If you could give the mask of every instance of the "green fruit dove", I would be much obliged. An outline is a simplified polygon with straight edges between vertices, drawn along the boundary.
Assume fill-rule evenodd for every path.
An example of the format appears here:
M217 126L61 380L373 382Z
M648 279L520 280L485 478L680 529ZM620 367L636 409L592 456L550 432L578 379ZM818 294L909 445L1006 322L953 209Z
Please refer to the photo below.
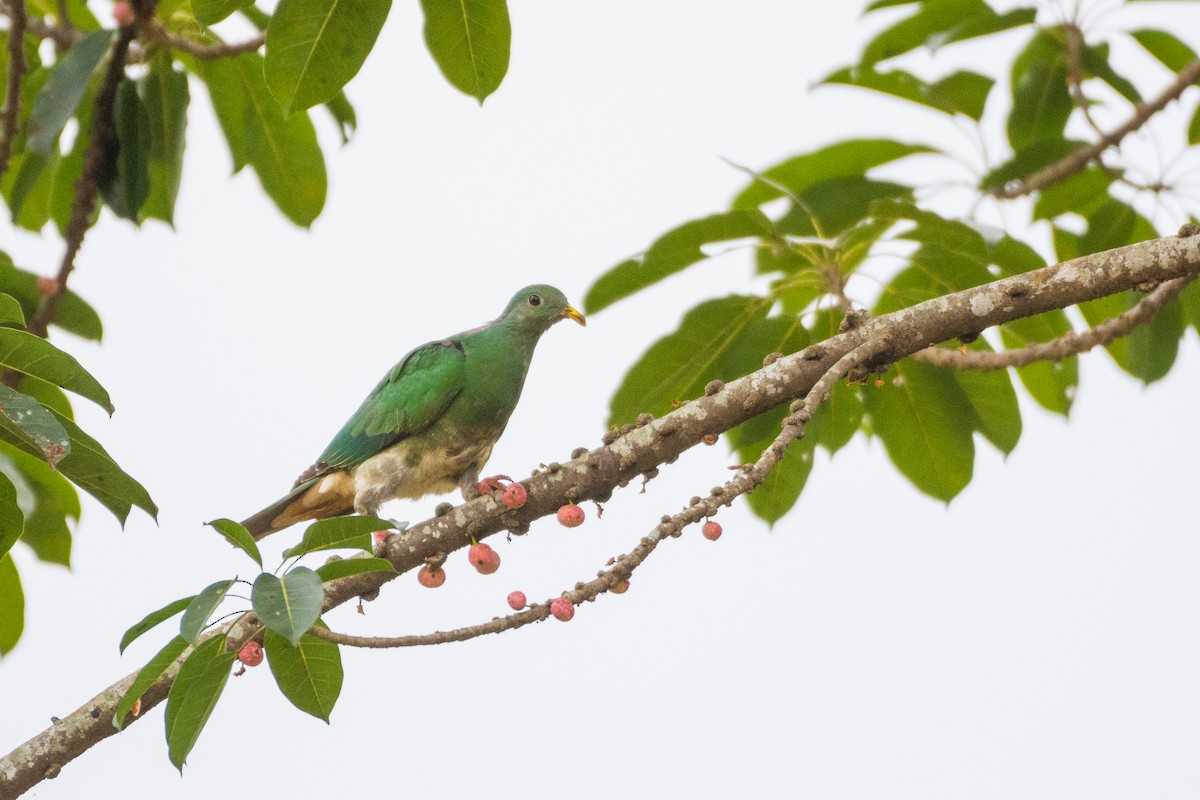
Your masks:
M549 285L533 285L516 292L499 318L483 326L414 348L381 380L312 466L300 475L291 492L242 523L257 539L305 520L323 519L353 513L375 516L382 503L397 498L414 499L459 488L467 500L479 494L479 474L517 404L537 342L552 325L565 318L586 325L584 316L569 304L561 291ZM495 487L496 479L486 479L482 485Z

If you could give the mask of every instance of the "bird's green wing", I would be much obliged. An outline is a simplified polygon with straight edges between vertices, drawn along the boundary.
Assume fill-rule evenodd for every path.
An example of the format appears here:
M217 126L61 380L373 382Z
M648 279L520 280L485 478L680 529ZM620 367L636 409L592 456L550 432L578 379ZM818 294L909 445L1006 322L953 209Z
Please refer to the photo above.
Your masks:
M441 416L465 386L465 354L457 342L447 340L423 345L410 353L380 382L335 437L318 460L321 471L355 467L398 441L424 431Z

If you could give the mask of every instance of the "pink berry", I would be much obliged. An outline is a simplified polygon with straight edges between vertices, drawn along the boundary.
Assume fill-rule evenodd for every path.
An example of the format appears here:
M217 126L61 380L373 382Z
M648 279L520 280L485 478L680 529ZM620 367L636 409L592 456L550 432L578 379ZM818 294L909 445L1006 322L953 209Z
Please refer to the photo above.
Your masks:
M114 19L119 26L126 27L133 25L136 19L135 14L129 2L122 1L114 3L112 11Z
M617 594L624 594L628 589L630 584L628 580L624 579L613 585L610 589L611 592Z
M511 483L502 491L501 500L509 509L517 509L522 507L527 501L527 490L521 483Z
M441 567L433 568L427 566L418 571L418 580L421 585L427 588L437 588L443 585L446 579L446 573Z
M527 604L527 599L524 593L520 591L513 591L508 596L507 601L509 606L514 610L518 611L525 608Z
M381 544L391 535L391 531L387 530L373 531L373 537L376 544Z
M571 620L575 613L575 608L572 602L564 597L554 599L551 603L550 610L552 615L557 619L564 622Z
M579 527L584 521L585 515L583 509L573 503L569 503L560 507L557 512L557 518L561 525L570 528Z
M469 561L479 573L486 575L492 574L498 570L500 565L500 557L487 543L480 543L472 546L468 553Z
M716 541L722 534L722 526L717 522L709 520L702 527L702 533L705 538L711 541Z
M244 645L238 655L238 660L249 667L255 667L262 663L264 656L262 645L255 641L250 641Z

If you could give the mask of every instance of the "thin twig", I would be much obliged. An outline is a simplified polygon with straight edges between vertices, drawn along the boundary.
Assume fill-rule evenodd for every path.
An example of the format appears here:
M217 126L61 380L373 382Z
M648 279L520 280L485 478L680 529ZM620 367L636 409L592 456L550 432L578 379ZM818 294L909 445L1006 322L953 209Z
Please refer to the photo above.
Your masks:
M1010 199L1027 195L1072 176L1110 147L1118 145L1127 135L1139 129L1152 117L1181 95L1186 89L1200 79L1200 61L1193 61L1180 71L1173 82L1159 95L1148 103L1139 104L1131 118L1093 143L1079 148L1062 159L1043 168L1023 179L1015 180L995 190L993 194L999 198Z
M20 110L20 96L21 82L27 68L24 55L24 34L26 27L26 16L24 0L14 0L9 10L10 22L7 41L8 63L4 106L0 116L0 179L4 176L9 166L13 145L18 133Z
M1012 367L1022 367L1038 361L1052 360L1056 361L1080 354L1098 346L1106 346L1118 338L1128 335L1136 328L1151 321L1161 308L1179 295L1194 278L1179 278L1162 283L1128 310L1082 333L1072 331L1051 341L1017 349L1000 351L962 351L938 347L931 347L913 354L914 359L930 364L964 370L990 371Z
M266 32L261 32L250 39L243 42L229 44L221 42L213 44L203 44L172 33L154 19L140 21L139 32L148 40L166 47L183 52L200 59L212 59L235 56L243 53L256 51L264 45Z
M1089 102L1083 91L1082 49L1084 45L1083 35L1078 25L1074 23L1066 23L1064 27L1065 31L1065 47L1067 59L1068 73L1067 80L1071 97L1074 104L1082 113L1089 126L1098 134L1103 136L1104 132L1099 126L1091 114Z
M70 217L65 232L66 247L55 282L51 290L42 296L27 329L38 336L46 336L49 324L54 320L69 277L75 266L75 260L89 227L99 189L98 182L108 138L113 136L113 116L118 86L125 76L125 59L134 34L132 28L121 27L111 51L103 84L97 96L82 173L74 186Z
M836 361L811 388L798 408L783 421L781 432L753 464L703 499L696 498L688 508L663 520L629 553L618 558L610 569L601 571L595 579L560 595L576 605L592 600L628 578L666 538L677 536L686 526L715 515L721 506L728 506L735 499L762 484L792 442L803 436L805 427L818 406L828 400L830 391L834 385L852 371L861 369L886 348L889 338L885 335L857 347ZM314 626L308 632L323 640L354 647L382 649L432 645L463 641L516 628L546 619L551 614L551 601L547 600L518 612L480 624L427 634L390 637L368 637L345 634Z

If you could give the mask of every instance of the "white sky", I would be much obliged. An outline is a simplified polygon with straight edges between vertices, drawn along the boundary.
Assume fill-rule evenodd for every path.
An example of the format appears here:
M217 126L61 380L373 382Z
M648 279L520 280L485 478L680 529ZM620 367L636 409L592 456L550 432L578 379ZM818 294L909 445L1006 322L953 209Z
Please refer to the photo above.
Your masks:
M290 708L263 667L231 681L181 780L167 759L161 710L81 757L29 796L64 799L113 790L131 797L212 798L217 792L528 798L690 797L1193 797L1200 788L1194 757L1200 746L1200 551L1194 507L1199 348L1189 332L1172 377L1148 389L1118 374L1104 353L1083 359L1081 393L1069 424L1026 404L1025 435L1007 463L981 441L974 483L948 508L917 493L888 464L880 446L860 439L815 472L798 507L771 532L739 504L719 517L727 533L714 545L691 529L637 572L630 592L582 607L569 625L551 622L463 644L407 651L343 652L347 681L330 728ZM28 598L27 635L0 667L0 750L6 751L145 662L170 632L164 627L118 657L119 635L146 612L248 566L201 522L249 514L285 491L386 369L412 346L494 318L512 291L535 280L556 283L577 303L595 276L683 220L723 209L744 180L717 156L759 167L836 139L867 134L966 143L952 124L849 89L807 89L815 79L853 59L869 27L855 22L859 3L751 2L513 4L513 61L505 84L481 109L445 84L423 48L417 3L397 3L373 55L350 89L362 127L351 146L329 150L330 200L310 234L292 227L268 205L249 170L233 179L202 88L195 83L177 231L105 219L88 238L71 285L99 308L108 331L102 348L58 336L109 389L119 410L110 422L79 400L78 416L162 506L161 528L135 512L125 532L96 503L87 503L70 574L16 551ZM525 539L493 541L504 562L497 575L479 576L455 553L446 587L431 593L405 575L360 617L348 606L329 615L333 629L386 636L479 622L507 612L504 597L514 588L540 600L584 580L690 498L727 479L731 457L719 446L689 453L640 494L626 489L573 532L545 519ZM609 395L628 365L699 299L751 287L745 255L729 255L592 318L587 329L559 325L543 339L520 405L489 467L516 476L599 440ZM3 228L4 247L24 267L50 274L61 247ZM1187 19L1175 3L1141 10L1181 33ZM398 519L425 519L438 499L388 507ZM277 554L293 536L268 539L265 553ZM323 140L337 137L318 113Z

